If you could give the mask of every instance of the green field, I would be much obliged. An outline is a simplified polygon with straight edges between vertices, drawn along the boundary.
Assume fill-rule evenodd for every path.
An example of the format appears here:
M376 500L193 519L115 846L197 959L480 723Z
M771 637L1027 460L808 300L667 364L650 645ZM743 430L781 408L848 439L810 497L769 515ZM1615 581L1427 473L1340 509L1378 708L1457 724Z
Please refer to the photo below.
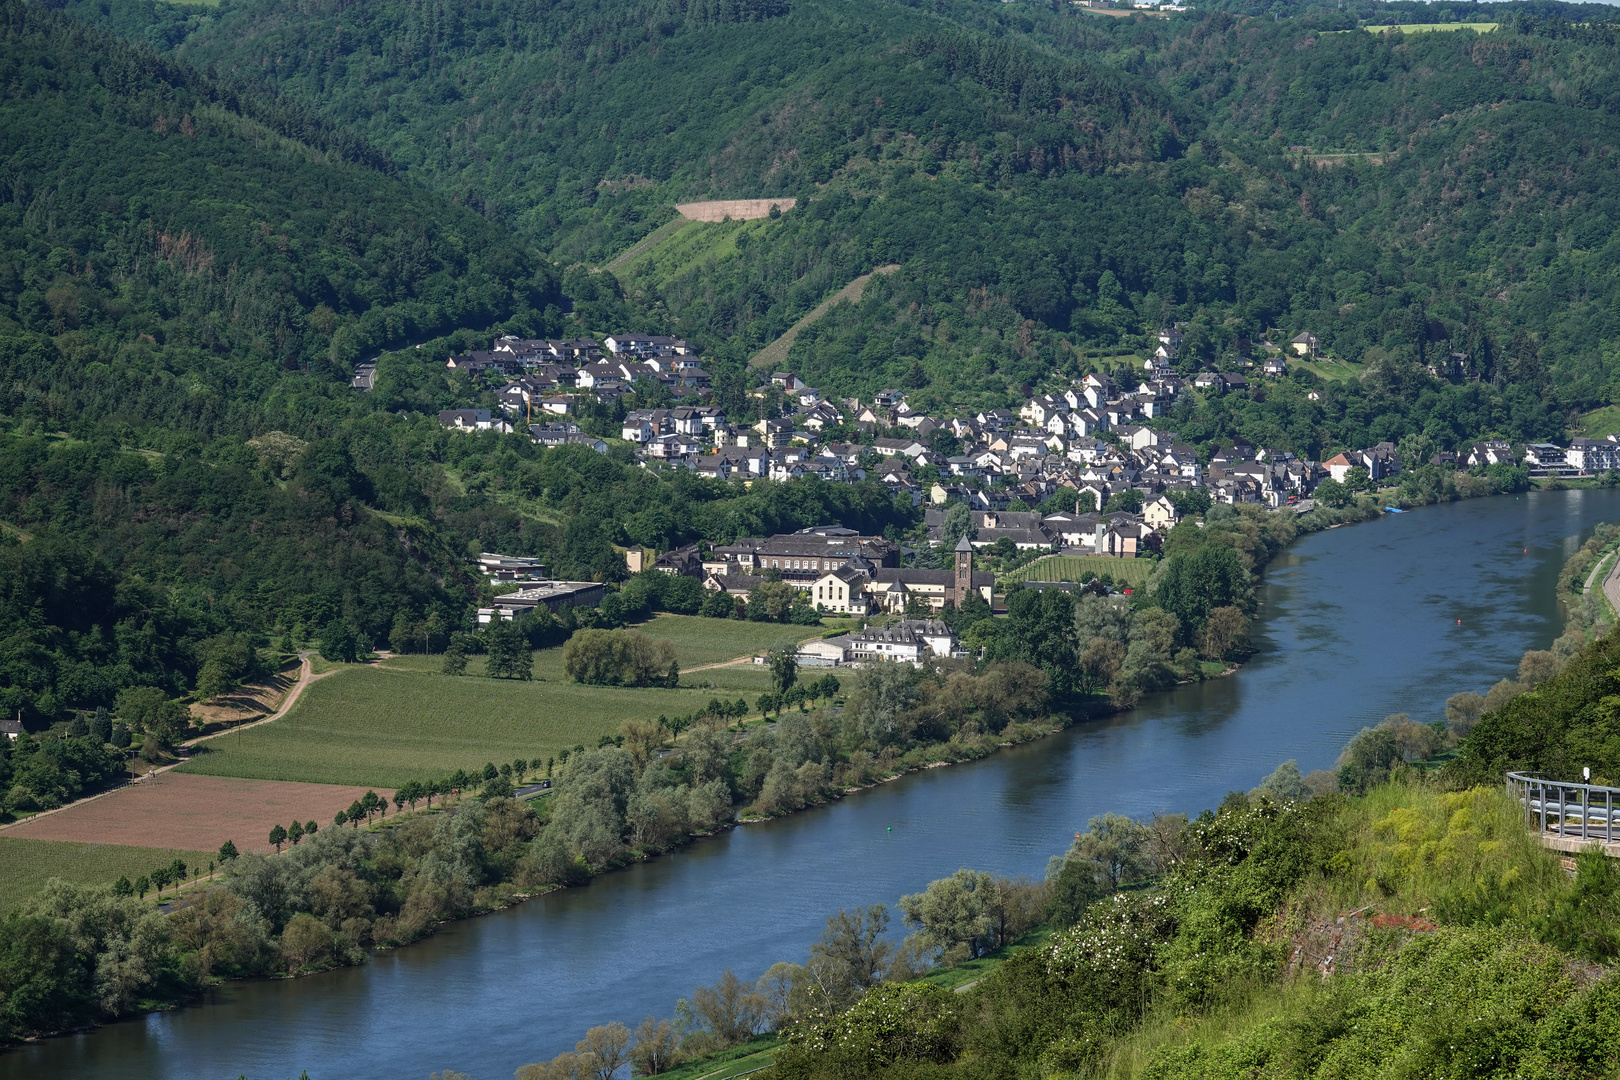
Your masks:
M998 579L1004 583L1031 581L1067 581L1076 582L1109 573L1116 583L1124 583L1136 587L1144 584L1156 564L1149 559L1123 559L1094 555L1071 556L1055 555L1040 559Z
M676 647L677 660L683 668L727 661L784 643L801 641L820 636L822 628L785 625L662 614L634 628L652 637L670 640Z
M684 276L695 276L702 268L735 255L739 249L736 241L739 234L747 232L751 242L762 243L766 233L775 223L766 217L747 221L703 222L678 219L682 224L640 252L616 260L615 272L626 285L643 288L664 285Z
M1620 432L1620 406L1610 405L1581 415L1576 422L1574 434L1588 438L1601 439L1611 434Z
M95 885L110 884L121 875L134 879L179 857L189 864L205 864L214 853L0 837L0 911L9 910L18 906L39 890L48 878L57 877L77 883Z
M464 678L442 676L440 656L397 656L379 666L354 667L311 684L289 714L276 722L207 741L181 771L209 775L390 787L496 761L554 756L559 750L579 744L594 745L602 735L615 733L626 719L692 714L714 697L752 701L769 687L768 670L751 664L689 673L678 690L583 686L565 679L561 647L535 653L534 682L484 678L482 658L474 658ZM728 660L759 648L811 636L811 629L662 615L641 627L647 634L675 641L679 660L686 666Z
M1290 367L1296 367L1309 372L1326 381L1342 381L1358 379L1365 368L1361 365L1343 361L1320 359L1310 361L1290 355L1284 358Z
M1487 33L1496 30L1499 24L1494 22L1480 22L1476 23L1437 23L1405 24L1398 26L1364 26L1364 30L1377 34L1398 31L1404 33L1416 33L1470 30L1480 33Z

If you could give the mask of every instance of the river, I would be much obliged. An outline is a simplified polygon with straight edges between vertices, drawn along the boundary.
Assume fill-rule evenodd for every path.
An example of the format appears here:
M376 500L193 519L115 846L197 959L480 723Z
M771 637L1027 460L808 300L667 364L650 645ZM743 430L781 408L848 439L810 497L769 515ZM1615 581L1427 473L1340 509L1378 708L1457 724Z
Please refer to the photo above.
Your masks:
M1202 810L1293 757L1304 771L1329 767L1350 734L1397 711L1425 721L1441 717L1446 696L1511 676L1524 649L1545 647L1560 630L1553 594L1558 569L1599 521L1620 519L1620 490L1534 493L1429 508L1308 536L1274 560L1262 586L1256 657L1234 676L1151 696L1132 712L962 766L925 771L815 810L704 840L683 851L493 915L450 925L425 942L376 956L365 966L297 980L232 984L210 991L202 1004L0 1053L0 1080L80 1077L116 1080L286 1079L307 1070L311 1080L422 1080L449 1067L483 1080L505 1080L518 1066L568 1050L588 1025L672 1014L675 1000L730 968L751 979L777 960L801 961L835 908L894 900L964 866L1036 876L1093 814Z

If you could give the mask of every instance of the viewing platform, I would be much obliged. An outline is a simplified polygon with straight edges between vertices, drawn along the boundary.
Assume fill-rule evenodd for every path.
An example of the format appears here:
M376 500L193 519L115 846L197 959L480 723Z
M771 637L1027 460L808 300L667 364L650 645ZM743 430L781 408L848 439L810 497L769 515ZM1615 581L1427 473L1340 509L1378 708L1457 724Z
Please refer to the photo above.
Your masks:
M1523 806L1527 825L1546 848L1571 854L1586 850L1596 843L1607 856L1620 858L1620 788L1581 783L1558 782L1534 773L1511 773L1507 773L1507 789Z

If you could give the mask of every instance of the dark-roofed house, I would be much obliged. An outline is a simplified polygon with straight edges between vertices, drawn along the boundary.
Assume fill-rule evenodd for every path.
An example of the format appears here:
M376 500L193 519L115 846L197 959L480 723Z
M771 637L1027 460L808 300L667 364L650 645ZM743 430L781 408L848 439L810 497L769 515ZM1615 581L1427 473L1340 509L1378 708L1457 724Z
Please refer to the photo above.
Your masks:
M867 628L848 636L850 662L906 662L916 664L929 655L949 658L956 649L956 636L943 621L930 620L904 620L892 626Z
M811 585L824 574L856 559L863 559L874 566L895 566L898 561L898 547L882 536L861 536L849 530L833 526L764 538L742 538L732 544L715 546L711 562L724 559L728 573L754 574L776 569L786 581L801 585Z

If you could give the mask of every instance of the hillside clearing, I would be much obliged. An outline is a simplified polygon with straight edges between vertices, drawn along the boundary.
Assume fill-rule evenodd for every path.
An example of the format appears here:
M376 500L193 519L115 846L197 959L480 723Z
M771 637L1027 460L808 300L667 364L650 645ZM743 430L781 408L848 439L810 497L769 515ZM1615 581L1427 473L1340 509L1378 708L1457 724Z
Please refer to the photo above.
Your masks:
M677 212L686 219L703 222L721 222L727 220L751 220L769 217L770 212L773 207L784 213L795 208L797 200L795 196L773 198L718 200L695 202L675 205Z
M626 266L637 257L676 233L688 224L689 219L677 216L659 227L603 266L603 270L615 273Z
M818 320L838 301L859 302L873 274L890 274L899 269L898 263L876 267L871 273L861 275L810 311L780 336L757 353L750 361L750 367L757 368L775 367L785 363L788 353L797 337L804 329Z

